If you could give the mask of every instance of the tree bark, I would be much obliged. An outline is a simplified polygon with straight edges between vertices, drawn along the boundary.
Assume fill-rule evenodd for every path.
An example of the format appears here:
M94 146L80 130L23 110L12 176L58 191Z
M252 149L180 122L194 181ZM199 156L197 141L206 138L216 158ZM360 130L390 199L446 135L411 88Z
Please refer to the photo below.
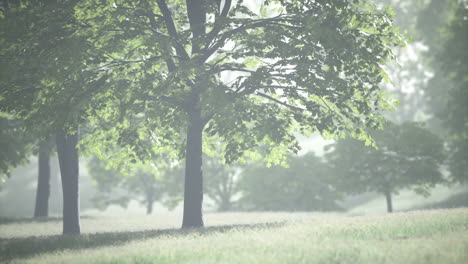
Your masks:
M38 162L38 176L36 196L34 215L35 218L48 217L48 207L50 192L50 158L49 145L48 141L43 141L39 143Z
M388 213L392 213L393 211L392 199L392 195L390 191L386 191L385 194L387 207L387 211Z
M192 228L203 227L202 211L203 195L202 157L202 140L203 122L201 116L201 111L196 102L195 105L189 112L189 122L190 122L187 133L186 159L184 193L184 202L183 221L182 228Z
M148 200L147 202L147 206L146 211L147 215L148 215L152 214L153 210L154 201L152 200Z
M187 132L186 160L184 192L184 211L182 228L196 228L204 226L202 215L203 191L202 160L202 133L204 125L201 114L200 99L200 87L197 87L199 81L195 81L195 83L192 87L192 92L188 108L189 124ZM206 29L205 25L206 21L206 7L203 0L186 0L187 12L192 33L192 56L200 53L202 49L202 41Z
M72 134L67 134L60 130L57 133L56 141L61 175L63 195L63 235L80 235L80 222L79 199L79 161L77 145L78 141L78 129Z
M232 204L230 200L230 198L226 197L222 197L221 200L220 207L219 205L218 211L223 212L231 210Z

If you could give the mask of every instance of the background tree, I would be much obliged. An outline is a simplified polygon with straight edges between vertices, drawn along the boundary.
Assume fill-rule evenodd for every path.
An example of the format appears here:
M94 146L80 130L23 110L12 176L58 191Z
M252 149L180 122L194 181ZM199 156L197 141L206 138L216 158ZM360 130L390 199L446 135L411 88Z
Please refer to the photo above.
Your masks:
M209 198L214 201L218 211L228 211L232 209L240 190L238 188L238 175L242 167L222 163L222 157L214 157L204 156L203 163L205 182L204 191Z
M439 53L436 54L435 59L439 62L438 74L446 76L449 81L449 86L442 87L448 90L447 101L442 104L442 109L438 112L438 116L447 130L449 135L448 139L450 148L449 165L452 177L454 181L462 182L467 182L468 178L468 105L468 56L465 48L468 44L468 1L458 1L453 8L453 16L449 24L445 29L445 34L446 38ZM438 90L444 90L439 85Z
M289 211L328 211L341 209L336 202L342 198L341 194L336 190L334 181L329 166L311 152L303 156L289 156L289 168L278 166L267 167L256 164L253 164L247 167L241 174L239 182L239 188L242 194L242 197L239 203L242 208L248 210Z
M112 204L117 204L123 207L127 207L128 203L132 200L137 200L145 206L147 214L152 214L154 203L160 200L165 193L164 189L165 185L164 179L167 177L175 177L172 175L167 175L170 171L170 167L163 158L158 164L134 164L124 172L111 168L107 168L106 162L93 157L88 163L88 169L97 186L98 191L93 199L98 208L103 209Z
M389 122L383 130L376 131L371 134L376 142L378 149L367 147L361 142L354 139L346 139L338 141L332 145L332 151L327 154L327 159L334 168L334 172L338 178L338 189L350 193L360 193L374 191L385 195L388 212L393 212L392 195L405 188L412 188L417 194L429 195L429 189L436 184L444 181L440 168L444 161L443 141L438 137L415 123L405 123L400 126Z
M260 143L271 145L270 160L278 163L287 151L298 151L295 133L307 134L318 130L324 135L342 135L346 132L362 139L366 138L365 128L378 127L382 120L378 110L390 108L390 104L381 93L378 85L386 75L382 67L392 55L391 47L401 44L401 38L393 30L389 11L378 10L367 1L266 1L259 9L241 1L185 1L148 1L142 0L137 2L113 1L81 1L75 14L81 24L85 26L81 32L105 60L89 66L101 69L99 77L107 79L102 85L110 90L125 89L126 105L142 105L141 110L149 120L145 128L154 127L156 135L166 134L168 127L187 136L180 146L185 146L185 175L183 227L203 227L202 212L203 189L202 164L202 141L204 132L224 141L223 152L227 162L231 162ZM156 142L163 145L174 141L165 139ZM225 79L229 74L233 79Z

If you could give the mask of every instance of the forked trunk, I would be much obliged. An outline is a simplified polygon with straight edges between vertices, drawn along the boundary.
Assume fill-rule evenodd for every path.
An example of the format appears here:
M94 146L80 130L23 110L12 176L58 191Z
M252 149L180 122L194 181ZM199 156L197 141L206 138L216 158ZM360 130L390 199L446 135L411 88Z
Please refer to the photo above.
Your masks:
M60 130L57 133L56 141L62 182L63 202L63 235L80 235L80 223L79 200L79 161L77 145L78 141L78 131L72 134L66 134Z
M37 218L44 217L48 217L48 207L50 192L50 158L49 145L47 141L44 141L39 144L38 159L38 176L36 196L35 204L34 217Z
M202 211L203 195L202 159L202 137L203 123L201 117L201 112L198 107L194 107L189 113L189 118L190 122L187 134L186 159L184 193L184 202L183 221L182 228L192 228L203 227Z

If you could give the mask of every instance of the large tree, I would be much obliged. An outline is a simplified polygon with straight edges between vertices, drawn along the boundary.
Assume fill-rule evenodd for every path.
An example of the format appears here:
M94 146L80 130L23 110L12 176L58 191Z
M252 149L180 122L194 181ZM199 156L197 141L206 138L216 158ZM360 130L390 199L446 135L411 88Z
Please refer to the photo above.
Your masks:
M73 17L73 8L77 1L3 1L3 7L0 21L1 61L10 66L2 68L0 82L0 111L9 113L22 120L26 129L30 135L38 135L38 138L46 138L55 133L63 187L64 211L63 215L64 219L63 234L80 234L79 213L78 154L77 150L78 136L78 126L82 122L83 111L89 103L85 96L90 93L83 88L92 86L93 81L85 78L90 76L83 71L86 51L88 47L85 42L74 35L76 29Z
M391 48L401 43L401 38L394 30L388 10L379 10L368 1L265 1L259 6L240 1L198 0L116 1L83 1L74 9L77 20L82 27L80 34L94 45L94 49L102 60L89 61L88 68L97 70L98 78L103 78L102 88L113 93L109 95L114 101L116 96L123 114L145 116L144 130L150 130L158 145L169 145L179 138L173 134L187 135L181 146L185 146L185 179L183 227L203 227L202 212L203 188L202 165L203 134L222 140L225 159L230 163L249 149L261 143L271 146L270 159L274 161L288 150L297 151L296 133L309 134L317 130L327 136L341 136L347 133L362 139L368 139L365 128L381 126L380 110L392 107L379 89L379 84L386 76L382 67L392 55ZM112 103L108 98L95 96L102 101L102 110Z

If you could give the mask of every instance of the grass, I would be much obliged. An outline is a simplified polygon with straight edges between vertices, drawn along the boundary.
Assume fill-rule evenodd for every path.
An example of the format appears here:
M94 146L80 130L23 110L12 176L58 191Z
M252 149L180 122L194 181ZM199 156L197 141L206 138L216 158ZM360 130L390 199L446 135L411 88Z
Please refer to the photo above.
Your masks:
M61 225L58 221L42 222L14 222L0 223L0 259L5 262L20 263L325 263L429 263L466 263L468 259L468 208L406 212L389 215L357 216L353 217L337 214L299 213L239 213L207 214L204 219L209 227L199 230L180 230L176 228L180 219L172 216L121 218L87 218L82 221L84 235L77 237L63 237L58 234ZM41 234L33 238L31 234Z
M439 185L432 189L431 190L431 194L428 198L415 193L411 190L403 190L397 195L393 195L393 205L395 211L408 211L428 209L440 209L447 208L468 207L468 185L463 185L449 186ZM386 211L386 204L385 197L380 194L374 194L375 196L371 194L366 194L360 202L356 204L351 208L348 207L348 213L355 215L361 215L384 214Z

